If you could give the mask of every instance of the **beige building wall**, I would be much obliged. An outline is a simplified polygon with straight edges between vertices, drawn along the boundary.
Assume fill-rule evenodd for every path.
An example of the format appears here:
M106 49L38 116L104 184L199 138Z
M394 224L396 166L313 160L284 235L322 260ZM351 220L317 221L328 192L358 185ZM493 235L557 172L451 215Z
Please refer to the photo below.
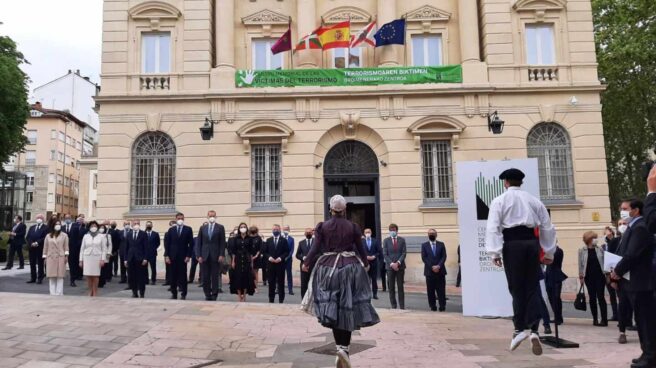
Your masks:
M343 140L358 140L370 146L379 161L379 185L380 223L384 235L388 223L398 223L401 235L410 239L409 279L420 280L422 271L417 247L429 227L437 228L448 249L450 277L455 278L457 267L458 226L456 204L436 206L423 203L420 141L440 138L450 141L453 166L452 181L455 186L456 161L527 158L527 134L541 122L555 122L564 128L570 138L574 200L547 203L558 230L559 241L565 252L565 273L576 276L576 252L584 230L602 231L610 219L600 103L589 0L574 1L504 0L468 0L434 1L369 0L356 3L339 0L308 0L288 1L184 0L162 2L106 0L104 5L102 91L99 97L101 128L98 162L98 217L114 219L131 218L152 219L160 233L174 214L174 210L147 213L131 210L132 151L135 140L144 133L158 131L168 134L175 142L175 211L184 212L191 227L199 228L209 208L217 210L220 222L231 228L242 221L258 225L265 235L274 223L290 224L294 235L300 238L305 228L325 219L323 160L330 149ZM350 16L354 30L378 14L379 24L405 15L409 16L407 34L441 33L443 40L443 64L462 64L464 83L341 87L234 88L234 70L251 68L251 41L263 37L277 38L287 30L287 17L292 16L293 40L317 27L322 16L328 24ZM251 207L251 146L260 143L279 143L282 148L282 209L255 212ZM153 30L172 32L171 73L153 76L141 74L140 33ZM556 64L546 67L526 64L524 24L555 23ZM410 46L393 46L364 51L365 66L409 64ZM307 51L294 54L295 67L328 67L330 52ZM198 130L207 116L219 121L212 141L202 141ZM487 115L495 110L506 123L502 135L493 135L487 128ZM165 78L164 89L145 89L144 78ZM349 127L345 113L359 113L354 129ZM288 54L284 54L285 69L289 66Z

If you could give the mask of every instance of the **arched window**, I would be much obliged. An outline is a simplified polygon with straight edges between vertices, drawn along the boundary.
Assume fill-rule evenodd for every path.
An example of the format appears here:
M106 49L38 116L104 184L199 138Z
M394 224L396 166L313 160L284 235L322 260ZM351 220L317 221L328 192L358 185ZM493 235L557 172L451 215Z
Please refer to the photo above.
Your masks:
M540 123L533 128L528 135L527 140L528 158L537 158L540 178L540 186L541 196L543 200L571 200L575 199L570 138L565 129L556 123Z
M172 139L167 135L161 132L155 132L142 135L135 142L133 148L132 171L131 208L156 210L163 209L173 209L175 204L175 172L176 148Z

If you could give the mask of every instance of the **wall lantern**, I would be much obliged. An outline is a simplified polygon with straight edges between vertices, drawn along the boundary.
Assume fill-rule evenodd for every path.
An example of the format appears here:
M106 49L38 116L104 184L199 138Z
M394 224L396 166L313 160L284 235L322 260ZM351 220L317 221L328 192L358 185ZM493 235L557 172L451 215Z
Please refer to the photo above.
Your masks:
M208 141L207 140L212 140L214 133L214 124L218 124L218 120L212 120L206 116L205 121L205 122L201 128L199 128L201 135L202 140Z
M488 115L488 127L489 131L493 132L493 134L501 134L503 131L503 129L505 122L499 118L497 110L493 113Z

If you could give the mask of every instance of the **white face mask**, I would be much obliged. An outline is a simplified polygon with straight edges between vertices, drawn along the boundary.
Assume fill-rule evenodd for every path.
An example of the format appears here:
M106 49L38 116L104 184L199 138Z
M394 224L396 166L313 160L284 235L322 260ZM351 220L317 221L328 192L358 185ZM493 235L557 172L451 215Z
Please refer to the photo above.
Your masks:
M135 231L139 231L140 230L140 226L139 224L135 224L133 227L134 232Z
M618 227L618 231L623 234L625 233L628 227L628 226L624 224L619 226Z
M61 225L55 225L54 227L55 231L60 231L61 229Z
M103 234L105 233L105 229L104 228L100 228L99 231L102 235Z
M215 223L216 219L215 217L209 217L208 219L209 223Z
M630 213L629 211L623 210L621 211L620 212L620 218L624 220L627 220L631 218Z
M367 239L371 238L371 234L367 233L366 232L365 236Z
M97 227L92 227L88 230L92 233L96 233L98 229Z
M238 230L235 230L234 233L234 235L238 235Z
M180 219L176 221L176 222L178 226L182 226L184 224L184 220Z
M284 236L288 236L289 235L289 231L285 231L283 232Z
M597 246L598 244L598 239L593 239L592 241L592 245Z
M238 230L243 234L244 234L248 231L247 228L243 228L243 227Z
M36 221L37 224L41 224L43 223L43 219L39 218L37 218Z

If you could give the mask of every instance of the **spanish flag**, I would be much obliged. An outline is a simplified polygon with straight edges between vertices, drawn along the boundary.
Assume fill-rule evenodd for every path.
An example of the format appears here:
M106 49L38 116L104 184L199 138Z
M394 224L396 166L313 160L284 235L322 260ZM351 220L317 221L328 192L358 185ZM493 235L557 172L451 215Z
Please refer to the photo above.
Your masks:
M350 21L346 21L325 27L321 27L317 32L317 34L324 50L335 48L348 48L350 43Z

